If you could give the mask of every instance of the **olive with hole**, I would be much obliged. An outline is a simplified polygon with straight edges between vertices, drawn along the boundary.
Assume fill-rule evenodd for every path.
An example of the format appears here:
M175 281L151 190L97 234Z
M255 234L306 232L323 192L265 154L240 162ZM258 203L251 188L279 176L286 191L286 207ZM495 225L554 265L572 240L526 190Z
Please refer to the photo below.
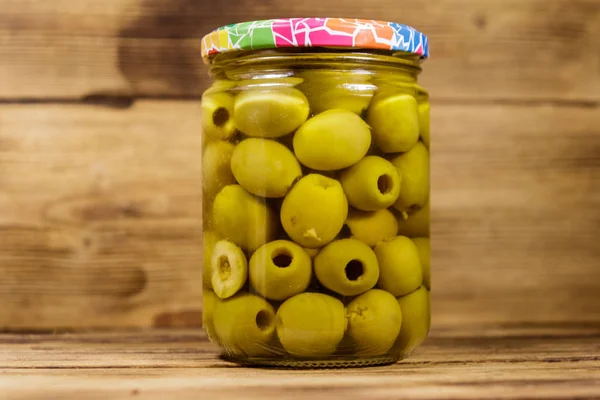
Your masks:
M208 230L204 230L203 235L203 287L208 289L212 289L212 256L214 248L219 239L218 235L214 232Z
M239 185L229 185L222 189L216 197L213 204L213 221L218 232L222 237L231 241L244 249L252 251L275 238L278 230L277 215L267 205L264 201L250 194Z
M271 300L281 301L300 293L306 290L310 283L312 275L312 262L310 257L302 247L292 242L284 240L277 240L264 245L254 252L250 260L249 267L250 283L257 293Z
M379 278L379 268L376 256L372 249L367 245L355 239L343 239L332 242L321 250L314 260L314 271L317 278L321 284L330 290L344 296L354 296L362 293L374 287Z
M275 141L266 139L250 138L237 145L231 157L231 169L236 180L246 190L254 195L271 198L279 198L285 196L294 182L302 176L302 171L300 165L291 151L283 145Z
M315 115L331 109L344 109L360 115L367 109L376 88L370 81L370 73L359 74L353 71L309 70L301 74L304 81L298 88L303 91L308 98L311 110Z
M318 174L310 174L299 180L292 188L283 201L280 213L282 226L293 241L306 248L317 248L322 247L334 239L344 225L348 212L348 205L341 184L337 181Z
M404 213L398 214L398 234L410 237L429 237L430 233L430 207L428 201L424 207L409 214Z
M235 179L231 169L231 161L235 146L229 142L221 141L217 141L207 143L204 150L202 162L203 166L202 170L203 174L203 187L205 198L213 199L223 187L230 185L235 183Z
M403 321L399 336L396 345L404 355L410 352L420 345L424 341L428 334L430 327L430 295L428 290L423 285L416 290L409 294L397 299L402 311Z
M402 187L398 198L392 207L401 212L411 213L423 207L429 201L430 187L430 176L429 153L423 142L418 142L411 150L403 154L397 156L391 159L392 164L398 169L402 182Z
M360 210L367 211L374 211L387 208L396 202L400 193L401 187L401 180L398 171L394 165L388 161L380 157L374 156L367 156L351 167L341 173L340 180L348 201L350 205Z
M226 353L233 356L266 357L273 355L272 347L275 331L275 310L264 298L247 293L240 293L232 298L218 302L214 310L213 321L216 335Z
M410 238L402 236L386 239L375 246L374 250L379 266L379 279L377 283L377 287L387 291L396 297L405 295L417 289L423 283L423 274L417 247Z
M367 122L372 128L373 137L374 141L380 150L385 153L392 153L405 152L411 149L417 142L419 138L419 118L417 101L411 94L396 94L391 96L385 95L377 95L372 101L367 113Z
M219 344L219 341L215 331L214 324L214 310L217 305L217 303L221 301L212 290L205 289L203 292L202 315L202 326L206 333L209 339L215 344Z
M308 101L302 92L294 88L288 87L270 88L252 89L241 93L236 97L234 107L236 127L247 136L266 138L277 138L288 134L294 131L307 120L309 113L309 106Z
M423 283L426 288L429 289L431 288L430 277L430 239L426 237L420 237L412 239L416 246L418 250L419 256L423 271Z
M206 94L202 97L201 106L201 122L204 135L211 140L226 140L232 137L237 131L233 116L234 112L234 105L235 97L228 93L220 92L218 93Z
M333 353L344 336L347 322L345 316L345 311L343 303L334 297L318 293L301 293L286 300L279 308L276 315L276 328L278 339L289 354L296 357L311 358L325 357Z
M346 309L348 324L347 333L354 343L355 353L360 356L367 356L372 357L384 355L390 351L397 339L402 325L402 312L399 303L393 295L383 290L372 289L352 300Z
M386 238L397 236L398 227L398 223L395 215L390 211L386 209L370 212L351 209L346 220L346 225L349 229L351 238L361 241L371 247L373 247Z
M357 115L347 110L334 109L322 113L310 119L300 127L294 136L293 141L294 152L298 160L306 167L319 171L333 171L349 167L363 158L368 152L371 142L371 135L369 126Z
M240 247L226 240L219 240L216 244L213 250L211 262L212 275L211 280L213 289L215 293L219 298L224 299L231 297L239 291L244 285L248 276L248 268L246 256Z
M430 146L430 105L428 101L419 105L420 132L421 139L428 149Z

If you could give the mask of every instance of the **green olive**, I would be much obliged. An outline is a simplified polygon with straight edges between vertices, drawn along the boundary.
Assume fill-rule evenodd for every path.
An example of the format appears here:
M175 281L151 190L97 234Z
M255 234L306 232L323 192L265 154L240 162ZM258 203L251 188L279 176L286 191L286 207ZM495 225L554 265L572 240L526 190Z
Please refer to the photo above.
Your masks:
M278 240L266 244L259 248L252 256L250 260L249 270L250 282L257 293L271 300L281 301L304 291L309 286L312 275L312 263L310 257L303 248L293 242L282 240Z
M291 151L283 145L275 141L266 139L251 138L241 142L235 149L231 158L231 169L235 178L241 186L249 192L262 197L277 198L285 196L294 182L302 176L302 171L300 165Z
M402 182L402 186L399 197L394 204L394 208L401 212L410 212L418 209L424 206L429 200L430 186L430 176L429 153L423 142L418 142L411 150L406 153L397 156L391 160L392 164L397 168L401 176Z
M320 283L327 288L335 292L344 296L354 296L362 293L374 287L379 278L379 268L376 256L371 248L367 245L355 239L343 239L332 242L321 250L314 260L314 272Z
M319 252L320 250L320 248L304 248L304 249L306 252L311 258L312 259L314 259Z
M275 89L285 87L289 87L293 88L303 83L303 79L299 77L289 76L280 76L282 77L270 78L255 78L244 80L237 82L237 90L241 91L241 92L249 90L262 89Z
M398 171L394 165L388 161L380 157L374 156L367 156L351 167L341 173L340 181L350 205L358 209L365 211L374 211L384 209L395 203L400 193L401 187L401 180Z
M308 99L313 113L318 114L331 109L342 109L350 111L360 116L368 106L373 96L376 87L370 83L370 74L363 74L351 71L308 70L302 74L304 81L298 88L304 92Z
M402 312L398 302L394 296L384 290L373 289L357 297L347 306L346 313L348 320L348 334L354 344L356 355L373 357L385 355L392 347L396 341L402 325Z
M223 349L228 355L254 357L265 357L273 355L272 346L275 330L275 312L272 306L263 298L247 293L242 293L229 299L217 303L214 312L214 324L215 332Z
M315 86L313 92L306 92L313 112L317 114L333 109L341 109L350 111L360 116L367 109L372 98L374 91L372 85L357 85L351 88L351 84L340 84L334 87L321 88L322 92L319 94Z
M371 247L373 247L383 240L387 238L396 236L398 229L398 223L396 218L393 213L386 209L373 212L368 212L356 210L350 210L346 222L346 224L350 231L351 237L361 241Z
M401 353L406 354L413 350L423 342L427 336L430 326L430 294L423 285L421 287L409 294L402 297L398 298L398 302L401 308L403 318L401 330L398 338L397 345L401 350Z
M424 207L410 214L400 214L398 218L398 234L411 237L428 237L430 234L430 208L428 202Z
M203 233L203 287L208 289L212 289L212 268L211 264L213 251L216 244L219 240L218 235L214 232L205 230Z
M225 140L231 138L236 132L236 128L233 116L234 112L234 96L228 93L218 92L219 93L206 94L203 96L201 104L201 122L204 135L211 140Z
M421 140L423 141L427 148L430 148L430 106L429 102L419 104L419 109L420 131Z
M249 90L270 89L275 89L288 87L289 88L293 88L303 83L303 79L299 77L289 76L279 76L281 77L259 78L253 78L240 81L237 82L237 91L244 92Z
M205 94L211 94L211 95L216 93L225 92L233 89L237 87L237 82L229 80L223 79L215 79L212 84L204 93Z
M297 243L304 247L311 248L318 248L325 245L335 238L343 226L348 212L348 204L342 188L339 182L318 174L310 174L299 180L290 191L283 201L281 209L281 222L287 234Z
M417 142L419 138L419 116L416 98L408 94L396 94L391 96L383 95L377 95L373 100L367 112L367 121L372 128L373 138L375 143L382 152L389 153L405 152L411 149Z
M426 288L429 289L431 288L430 277L430 239L426 237L420 237L418 238L414 238L412 239L418 249L420 261L423 269L423 283Z
M322 113L310 119L299 128L293 139L293 146L295 154L299 161L308 168L321 171L332 171L348 167L356 163L364 157L370 148L371 136L369 126L357 115L347 110L334 109Z
M229 185L222 189L216 197L213 204L213 218L215 226L222 237L231 241L244 249L252 251L275 238L277 234L277 216L263 201L251 195L238 185Z
M237 293L244 285L248 276L248 269L247 260L245 255L241 248L232 243L225 240L221 240L216 243L213 252L211 262L212 275L211 278L212 286L215 293L219 298L224 299L231 297Z
M236 97L234 109L235 113L235 121L237 128L245 134L252 137L273 138L281 137L294 131L307 120L309 113L308 101L302 92L294 88L286 87L270 88L254 89L243 92Z
M287 300L279 307L276 317L276 328L279 339L285 350L292 356L310 358L327 356L333 353L343 337L346 327L345 309L342 302L328 295L317 293L302 293Z
M379 279L377 286L382 289L387 291L396 297L405 295L417 289L423 283L423 275L419 257L418 249L411 239L403 236L398 236L394 238L388 238L378 244L374 249L379 265L380 270Z
M215 331L214 324L214 310L220 300L215 294L212 290L205 289L203 292L202 315L202 325L205 332L210 340L215 344L219 344L219 341Z
M235 183L235 179L232 173L230 164L234 149L234 145L228 142L223 141L207 142L204 152L202 161L203 165L203 187L205 196L209 199L213 199L222 188L228 185Z

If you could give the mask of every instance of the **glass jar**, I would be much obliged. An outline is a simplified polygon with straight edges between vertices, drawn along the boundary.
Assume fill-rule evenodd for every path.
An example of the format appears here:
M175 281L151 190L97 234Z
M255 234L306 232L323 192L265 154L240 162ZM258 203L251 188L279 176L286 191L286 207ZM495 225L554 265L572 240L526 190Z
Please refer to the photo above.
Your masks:
M204 327L210 339L220 347L225 358L246 365L290 367L341 367L392 364L408 354L426 338L430 326L429 203L429 94L417 84L421 63L428 55L427 38L410 27L386 22L316 18L261 21L223 27L204 38L202 50L214 83L202 96L203 145L204 257Z

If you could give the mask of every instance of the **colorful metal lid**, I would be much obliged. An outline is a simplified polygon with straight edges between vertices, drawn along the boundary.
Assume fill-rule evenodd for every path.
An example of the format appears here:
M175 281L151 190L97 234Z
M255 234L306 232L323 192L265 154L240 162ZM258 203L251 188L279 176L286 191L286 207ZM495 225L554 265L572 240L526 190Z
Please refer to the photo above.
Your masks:
M394 51L403 51L419 55L423 58L429 58L428 40L425 35L408 26L392 22L386 22L371 20L330 18L291 18L246 22L222 27L205 36L202 41L202 54L207 63L211 56L220 53L243 50L252 50L297 47L336 47L389 50Z

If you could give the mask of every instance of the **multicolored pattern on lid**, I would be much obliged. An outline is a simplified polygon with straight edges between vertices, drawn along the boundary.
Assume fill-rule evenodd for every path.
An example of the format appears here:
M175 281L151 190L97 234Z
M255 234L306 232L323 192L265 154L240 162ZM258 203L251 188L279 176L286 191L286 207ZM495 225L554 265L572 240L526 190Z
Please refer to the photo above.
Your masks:
M204 37L202 41L202 54L207 63L211 55L238 50L254 50L293 47L340 47L389 50L394 51L403 51L419 55L426 59L429 55L428 41L425 35L408 26L396 23L371 20L331 18L291 18L248 22L226 26L218 29Z

